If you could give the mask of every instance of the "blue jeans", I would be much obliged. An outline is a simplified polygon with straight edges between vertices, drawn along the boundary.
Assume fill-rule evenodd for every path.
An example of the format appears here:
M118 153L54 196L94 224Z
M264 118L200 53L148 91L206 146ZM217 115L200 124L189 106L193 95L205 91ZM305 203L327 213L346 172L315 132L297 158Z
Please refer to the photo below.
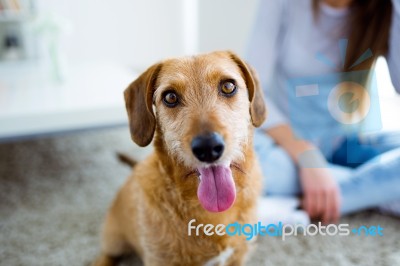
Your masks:
M400 200L400 133L380 133L357 139L358 145L354 143L354 139L350 139L344 142L332 156L331 161L342 164L328 163L329 169L338 182L341 194L341 214L346 214L369 208L378 206L394 200ZM283 196L300 196L302 192L301 186L298 174L297 167L285 150L275 144L272 138L260 130L256 130L254 138L254 146L260 162L264 178L263 182L264 188L263 192L268 195ZM348 157L343 157L343 150L346 147L354 152ZM354 161L349 157L353 157Z

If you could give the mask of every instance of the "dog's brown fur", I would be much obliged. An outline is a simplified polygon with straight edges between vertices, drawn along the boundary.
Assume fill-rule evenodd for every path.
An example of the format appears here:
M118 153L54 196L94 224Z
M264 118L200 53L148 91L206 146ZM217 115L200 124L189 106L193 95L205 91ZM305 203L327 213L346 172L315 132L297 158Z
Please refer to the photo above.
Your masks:
M154 137L155 152L148 158L135 166L133 173L116 197L107 216L103 230L102 254L94 265L114 265L113 258L134 250L141 258L145 265L203 265L228 248L232 248L234 252L227 261L227 265L241 265L248 250L248 244L244 236L222 236L188 235L188 222L196 218L196 224L207 224L252 223L256 222L255 211L256 201L260 191L261 172L253 151L252 136L253 126L258 126L264 121L266 112L260 88L254 75L247 65L231 52L216 52L204 55L166 60L151 67L129 86L125 92L126 105L128 112L132 139L141 146L148 145ZM190 148L191 139L200 133L216 131L223 136L226 146L220 161L230 164L236 187L237 195L233 206L224 212L214 213L206 211L200 204L196 194L198 186L198 174L195 167L202 164L193 155ZM238 91L235 96L228 98L219 94L218 87L221 81L228 78L237 81ZM173 87L181 98L180 106L169 108L162 104L162 92Z

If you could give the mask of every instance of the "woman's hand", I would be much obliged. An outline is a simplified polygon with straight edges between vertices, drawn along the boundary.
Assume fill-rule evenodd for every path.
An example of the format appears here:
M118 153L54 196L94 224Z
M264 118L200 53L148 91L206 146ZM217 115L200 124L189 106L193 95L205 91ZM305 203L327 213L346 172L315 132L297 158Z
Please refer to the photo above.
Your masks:
M338 186L334 179L327 168L306 168L300 167L300 179L303 190L303 199L302 203L303 207L312 219L322 219L322 222L326 224L331 223L335 223L338 221L340 214L340 195Z
M295 163L299 166L299 171L303 192L303 207L312 219L321 219L325 223L337 222L340 215L340 197L339 188L326 165L326 160L319 150L313 144L295 137L289 124L283 124L270 129L267 132L275 141L279 145L286 150Z

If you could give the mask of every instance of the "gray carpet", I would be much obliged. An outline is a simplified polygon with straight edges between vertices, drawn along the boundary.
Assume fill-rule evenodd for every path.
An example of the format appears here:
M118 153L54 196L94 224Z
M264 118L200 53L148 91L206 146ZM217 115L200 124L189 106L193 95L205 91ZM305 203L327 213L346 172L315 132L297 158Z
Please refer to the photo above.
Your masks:
M116 160L115 151L125 151L140 157L149 151L140 150L131 143L127 127L117 129L99 130L11 143L0 144L0 265L85 265L93 259L98 251L98 239L99 228L106 210L119 187L131 170ZM286 240L270 237L260 237L256 249L252 255L248 265L400 265L400 220L378 214L372 211L343 218L341 222L354 226L364 224L369 226L380 224L384 229L384 237L362 236L339 236L335 237L307 236L290 237ZM140 265L138 258L128 258L123 265Z

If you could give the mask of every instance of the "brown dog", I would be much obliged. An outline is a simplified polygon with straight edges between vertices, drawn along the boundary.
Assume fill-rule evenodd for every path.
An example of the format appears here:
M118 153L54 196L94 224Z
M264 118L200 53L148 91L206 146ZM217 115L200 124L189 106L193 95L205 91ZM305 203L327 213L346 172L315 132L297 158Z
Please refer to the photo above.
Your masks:
M107 215L103 231L102 254L94 265L114 265L114 258L131 251L136 252L146 265L241 265L248 250L248 244L244 236L213 235L207 236L201 229L196 237L195 230L189 235L188 222L195 219L195 225L204 224L256 223L256 202L259 195L261 172L253 150L253 126L260 126L265 119L266 111L261 91L254 74L244 62L231 52L216 52L208 54L167 60L152 66L128 87L125 92L126 107L128 112L132 140L140 146L146 146L154 139L155 152L148 158L136 166L133 174L122 188Z

